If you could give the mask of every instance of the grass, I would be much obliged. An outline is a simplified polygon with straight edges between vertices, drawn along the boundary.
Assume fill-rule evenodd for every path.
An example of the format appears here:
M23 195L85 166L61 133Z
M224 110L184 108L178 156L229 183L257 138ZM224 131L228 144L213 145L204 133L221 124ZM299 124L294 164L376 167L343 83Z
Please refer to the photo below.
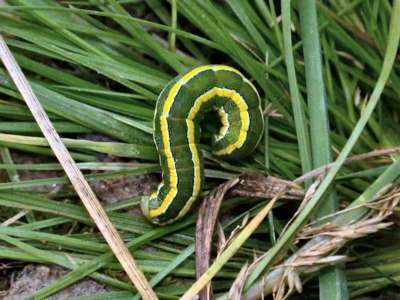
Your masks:
M223 63L239 68L256 85L262 97L263 106L274 111L267 119L264 140L248 160L224 162L212 156L207 145L208 127L204 131L204 152L207 162L205 195L215 186L245 170L293 180L318 166L335 162L298 215L288 224L299 204L281 199L258 226L244 229L224 255L215 260L213 284L215 297L224 298L243 265L261 256L247 277L245 291L251 291L274 266L297 252L304 244L294 244L294 240L307 223L327 220L326 216L346 207L355 207L371 200L387 184L396 184L400 173L396 154L344 165L349 156L398 145L398 131L400 88L398 47L400 22L400 4L398 0L306 1L200 1L122 0L94 1L9 0L0 10L0 30L64 142L89 181L118 179L130 175L141 175L158 172L157 156L152 138L152 118L157 95L170 79L189 68L202 64ZM19 180L21 172L59 171L60 167L5 70L0 67L0 171L8 179L0 183L0 224L22 211L30 211L13 224L0 228L0 259L60 265L71 271L50 285L30 296L42 299L85 277L90 277L113 289L105 295L81 297L75 299L131 299L135 292L79 202L74 195L49 195L37 192L31 188L68 182L65 177ZM194 226L197 208L186 220L161 228L153 227L139 215L128 215L125 210L138 207L139 198L131 198L106 207L111 219L122 235L160 298L178 299L195 283L194 250ZM383 296L398 292L400 273L390 265L396 265L397 238L395 225L385 231L347 243L339 253L351 255L356 260L340 267L316 271L304 280L304 293L291 298L345 299L361 295ZM263 212L266 203L261 199L237 198L223 203L221 222L226 236L248 215L252 218ZM346 224L365 215L367 207L340 214L340 221ZM12 157L22 153L41 157L42 163L16 163ZM101 155L119 157L121 162L105 163L96 160ZM106 136L107 141L87 140L93 135ZM304 182L304 189L313 186L315 179ZM78 264L73 264L65 257L72 257ZM392 217L397 225L397 211Z

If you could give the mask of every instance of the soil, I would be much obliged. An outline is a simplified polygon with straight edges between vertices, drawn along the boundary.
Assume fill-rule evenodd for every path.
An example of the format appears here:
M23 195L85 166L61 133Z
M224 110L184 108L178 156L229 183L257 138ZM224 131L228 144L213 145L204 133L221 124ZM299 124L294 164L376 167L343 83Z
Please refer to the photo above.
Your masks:
M53 266L35 265L30 264L30 265L25 266L16 279L11 282L11 285L6 295L2 300L18 300L42 288L47 286L52 282L69 272L61 268ZM102 293L107 291L104 286L101 285L92 280L83 280L66 288L55 294L46 298L49 300L58 300L67 299L74 297L93 294Z

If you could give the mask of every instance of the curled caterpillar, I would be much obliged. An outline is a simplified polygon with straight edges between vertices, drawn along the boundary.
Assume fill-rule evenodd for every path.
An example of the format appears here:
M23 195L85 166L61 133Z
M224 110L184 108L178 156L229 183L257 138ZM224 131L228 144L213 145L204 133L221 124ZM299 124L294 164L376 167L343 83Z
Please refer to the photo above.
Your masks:
M213 154L224 158L235 159L249 155L257 146L262 136L264 123L259 94L254 85L237 70L231 67L223 65L207 65L195 68L182 75L175 78L161 92L157 101L154 119L154 139L159 156L163 179L155 193L142 199L142 210L144 214L152 223L161 224L168 224L184 216L188 211L201 192L204 179L204 170L203 161L199 147L201 129L199 124L207 112L216 111L220 118L221 128L214 136L212 143Z

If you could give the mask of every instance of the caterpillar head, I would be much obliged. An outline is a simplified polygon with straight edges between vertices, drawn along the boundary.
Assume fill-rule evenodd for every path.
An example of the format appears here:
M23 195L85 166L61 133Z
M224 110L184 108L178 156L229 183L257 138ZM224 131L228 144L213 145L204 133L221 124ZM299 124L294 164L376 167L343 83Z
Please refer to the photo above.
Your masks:
M144 196L141 199L141 209L143 214L150 222L155 224L159 224L158 219L151 216L150 211L153 208L157 206L157 192L155 192L150 195Z

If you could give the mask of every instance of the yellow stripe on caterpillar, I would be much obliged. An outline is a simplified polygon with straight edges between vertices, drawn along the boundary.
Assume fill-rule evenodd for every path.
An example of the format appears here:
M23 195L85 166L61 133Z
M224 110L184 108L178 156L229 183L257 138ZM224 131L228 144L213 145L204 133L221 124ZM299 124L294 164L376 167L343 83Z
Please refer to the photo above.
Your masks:
M188 117L189 120L194 120L201 108L206 102L211 100L214 96L224 97L228 98L234 102L240 112L240 117L242 126L237 141L229 145L225 148L214 152L214 154L219 155L224 155L232 153L235 149L239 149L243 144L246 139L249 126L249 120L248 107L246 102L239 93L234 90L229 89L225 88L214 87L200 96L196 99L193 106L190 110Z
M217 137L221 141L218 147L225 145L213 153L217 155L244 155L256 147L262 135L263 119L259 95L254 85L237 70L231 67L222 65L209 65L195 68L173 81L160 95L158 100L154 118L155 134L154 138L163 168L163 178L168 184L159 186L156 197L145 197L142 202L142 209L144 213L153 223L166 224L184 216L201 193L203 177L203 165L198 147L200 130L198 127L200 118L196 118L199 112L210 108L214 103L204 105L213 99L225 98L232 103L225 107L220 106L217 110L220 117L222 126ZM185 99L192 89L196 91L202 91L196 99ZM182 130L186 130L186 141L182 134ZM239 122L229 123L231 117ZM181 101L192 101L190 106ZM198 80L191 80L198 76L203 76ZM236 139L226 145L227 141L231 141L232 137ZM185 92L179 93L185 85ZM249 131L250 121L253 129ZM248 99L244 99L241 90ZM212 86L213 81L218 86ZM206 78L210 78L209 85ZM228 111L236 116L230 115ZM191 160L192 164L187 166ZM259 109L254 109L257 105Z
M161 125L162 141L164 146L164 150L167 156L167 161L169 172L168 177L175 179L170 181L170 186L171 188L159 207L155 209L151 209L149 212L150 217L153 218L163 213L168 207L170 205L176 194L177 188L177 175L175 165L173 158L169 141L169 137L168 126L166 118L162 118L164 119L160 119ZM162 113L169 117L169 113L175 98L179 90L185 83L198 74L203 71L210 68L207 66L203 66L194 69L182 77L182 79L175 83L168 94L168 96L163 108Z
M216 110L220 118L221 123L222 125L220 129L218 134L215 134L215 140L218 141L225 137L226 133L227 134L229 127L230 124L229 123L228 115L222 107Z

